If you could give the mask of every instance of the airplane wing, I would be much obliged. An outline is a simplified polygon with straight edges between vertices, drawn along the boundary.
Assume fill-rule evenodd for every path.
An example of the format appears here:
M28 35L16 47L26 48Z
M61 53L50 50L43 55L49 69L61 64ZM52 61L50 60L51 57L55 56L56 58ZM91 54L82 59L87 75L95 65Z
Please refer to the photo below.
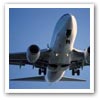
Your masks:
M89 56L88 59L90 59L90 52L89 51L88 55L85 55L85 53L86 52L75 49L73 49L71 55L71 63L70 68L74 68L73 69L75 68L79 68L85 66L90 65L90 62L87 62L87 60L85 56L88 56Z
M29 64L29 65L33 65L37 67L43 67L47 65L48 63L49 56L50 50L46 49L44 49L40 51L40 57L39 58L34 64L29 62L28 61L26 57L26 52L18 53L10 53L9 56L9 64L14 65L21 65L19 66Z

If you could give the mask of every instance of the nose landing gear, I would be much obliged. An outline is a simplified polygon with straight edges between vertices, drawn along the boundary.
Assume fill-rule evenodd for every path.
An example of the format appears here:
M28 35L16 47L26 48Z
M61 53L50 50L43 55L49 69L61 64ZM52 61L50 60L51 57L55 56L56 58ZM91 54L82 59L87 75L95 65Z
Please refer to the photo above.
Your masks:
M66 44L70 44L70 40L67 39L66 42Z

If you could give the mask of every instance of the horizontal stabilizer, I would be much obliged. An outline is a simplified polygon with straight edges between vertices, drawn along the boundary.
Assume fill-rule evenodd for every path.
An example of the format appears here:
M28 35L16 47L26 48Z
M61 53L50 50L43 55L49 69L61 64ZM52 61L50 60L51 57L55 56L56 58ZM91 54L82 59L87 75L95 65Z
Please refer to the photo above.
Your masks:
M32 77L20 78L10 79L10 81L30 81L41 82L45 82L46 81L44 76L35 76L37 77ZM77 79L72 78L62 77L63 78L59 81L82 81L82 82L87 80Z
M65 77L61 77L63 78L59 81L82 81L82 82L87 80L78 79Z
M10 79L10 81L32 81L41 82L45 82L45 77L43 76L38 76L34 77L30 77L22 78Z

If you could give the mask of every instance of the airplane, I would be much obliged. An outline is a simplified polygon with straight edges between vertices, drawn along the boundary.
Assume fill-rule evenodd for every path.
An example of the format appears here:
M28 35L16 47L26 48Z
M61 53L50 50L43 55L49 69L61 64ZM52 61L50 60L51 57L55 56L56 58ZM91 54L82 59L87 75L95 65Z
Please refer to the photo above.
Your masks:
M83 69L84 66L90 65L90 46L84 50L82 51L74 48L74 44L77 33L77 22L75 16L71 14L67 13L62 16L61 17L56 24L54 29L53 36L50 45L50 47L48 44L46 49L44 49L40 50L39 46L38 46L34 44L29 46L26 52L12 53L9 54L9 64L14 65L19 65L21 69L21 66L24 66L28 64L28 65L32 65L33 67L38 68L38 76L32 77L28 77L20 78L10 79L10 81L28 81L45 82L49 82L66 81L85 81L87 80L72 78L64 77L64 73L69 69L71 72L73 77L76 73L76 75L80 75L80 71L81 67Z

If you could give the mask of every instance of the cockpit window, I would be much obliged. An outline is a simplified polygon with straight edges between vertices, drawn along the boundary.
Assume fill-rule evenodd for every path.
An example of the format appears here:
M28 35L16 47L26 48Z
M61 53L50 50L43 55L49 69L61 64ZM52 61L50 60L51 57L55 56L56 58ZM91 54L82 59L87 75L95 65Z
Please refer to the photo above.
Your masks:
M66 34L67 38L71 35L71 30L67 30Z

